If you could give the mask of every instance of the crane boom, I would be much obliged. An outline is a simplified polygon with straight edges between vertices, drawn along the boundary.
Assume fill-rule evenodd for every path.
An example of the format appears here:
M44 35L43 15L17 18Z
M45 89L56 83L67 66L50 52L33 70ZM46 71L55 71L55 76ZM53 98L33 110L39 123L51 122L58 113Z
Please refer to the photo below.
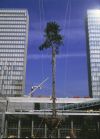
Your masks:
M47 78L43 80L40 84L36 86L32 86L31 91L29 94L30 98L34 92L38 89L41 89L43 84L48 80L48 76Z

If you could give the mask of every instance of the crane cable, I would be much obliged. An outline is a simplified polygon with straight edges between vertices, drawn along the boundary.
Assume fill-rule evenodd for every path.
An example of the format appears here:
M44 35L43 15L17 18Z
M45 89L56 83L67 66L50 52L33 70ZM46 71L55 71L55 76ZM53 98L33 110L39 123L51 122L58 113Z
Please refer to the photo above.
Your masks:
M64 38L66 38L66 29L67 21L67 17L69 6L69 1L71 0L69 0L66 2L66 6L64 20L64 26L63 24L64 28ZM66 59L64 60L65 66L64 79L64 91L63 91L65 95L66 85L65 87L66 81ZM67 50L65 46L65 55L67 52Z
M40 34L42 40L42 23L44 20L44 4L43 0L39 0L39 7L40 21ZM42 56L41 61L41 65L42 67L41 66L42 70L42 79L44 77L44 73L43 60L43 51L42 53L41 57ZM44 120L43 118L40 124L39 125L39 129L42 125ZM35 135L36 137L38 133L38 132L38 129Z
M41 0L42 4L41 2L42 14L42 24L41 28L43 26L44 29L45 16L45 14L44 11L45 13L44 6L44 0ZM43 56L43 52L42 54L42 78L44 78L44 67ZM43 29L43 31L44 31L44 30Z
M66 4L65 14L64 19L64 26L63 24L64 28L64 36L66 36L65 31L66 33L66 28L67 20L67 16L69 5L70 0L68 0Z
M67 30L70 26L70 19L71 5L71 0L68 0L67 4L66 5L65 16L64 29L64 37L66 37L66 30L67 20L67 16L68 18L68 26ZM66 90L66 84L65 86L66 82L66 77L69 77L67 76L68 72L67 74L68 70L67 71L68 66L68 58L69 57L65 58L65 66L64 79L64 94L67 95L65 94ZM70 35L68 30L68 37L66 45L68 47L65 47L65 53L66 57L68 54L68 50L69 46L68 48L69 44L69 35ZM68 14L68 12L69 12L69 13Z
M42 22L44 22L44 1L43 0L39 0L39 7L40 21L40 35L42 40L42 26L43 26ZM41 73L43 79L44 77L44 70L43 57L43 53L42 51L41 60L41 65L42 75Z

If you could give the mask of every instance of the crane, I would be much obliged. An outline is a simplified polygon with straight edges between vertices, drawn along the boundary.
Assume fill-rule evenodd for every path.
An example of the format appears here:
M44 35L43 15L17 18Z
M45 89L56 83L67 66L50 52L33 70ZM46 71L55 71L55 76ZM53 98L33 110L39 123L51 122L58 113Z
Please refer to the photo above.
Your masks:
M34 92L38 89L42 89L43 84L48 80L48 76L47 78L43 80L40 84L36 86L32 86L31 88L31 92L29 94L30 98Z

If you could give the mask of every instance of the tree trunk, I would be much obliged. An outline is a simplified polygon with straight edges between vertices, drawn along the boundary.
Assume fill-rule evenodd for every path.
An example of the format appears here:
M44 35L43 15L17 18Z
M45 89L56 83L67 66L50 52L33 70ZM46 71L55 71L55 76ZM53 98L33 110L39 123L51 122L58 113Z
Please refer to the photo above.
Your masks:
M56 86L55 81L56 79L55 78L56 74L55 76L56 72L56 52L55 47L52 47L52 102L53 100L52 106L53 112L52 110L53 114L52 112L54 118L55 116L56 118L56 101L55 103L56 99Z

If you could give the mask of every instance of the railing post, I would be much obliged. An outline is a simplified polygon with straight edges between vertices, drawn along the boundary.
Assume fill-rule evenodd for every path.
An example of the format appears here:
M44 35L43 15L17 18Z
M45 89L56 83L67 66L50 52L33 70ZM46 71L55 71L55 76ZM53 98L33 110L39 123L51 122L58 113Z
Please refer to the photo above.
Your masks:
M21 128L21 121L22 120L18 119L18 138L20 138Z
M98 131L98 139L100 138L100 122L98 120L97 125L97 131L98 129L97 133Z
M45 134L44 138L47 138L47 126L45 122Z
M60 138L60 129L58 127L58 138Z
M31 131L31 137L34 137L34 131L33 133L34 126L34 122L32 118L32 120Z
M71 129L75 128L74 127L73 123L73 119L71 119Z
M5 138L7 138L7 134L8 128L8 122L6 118L5 125Z

